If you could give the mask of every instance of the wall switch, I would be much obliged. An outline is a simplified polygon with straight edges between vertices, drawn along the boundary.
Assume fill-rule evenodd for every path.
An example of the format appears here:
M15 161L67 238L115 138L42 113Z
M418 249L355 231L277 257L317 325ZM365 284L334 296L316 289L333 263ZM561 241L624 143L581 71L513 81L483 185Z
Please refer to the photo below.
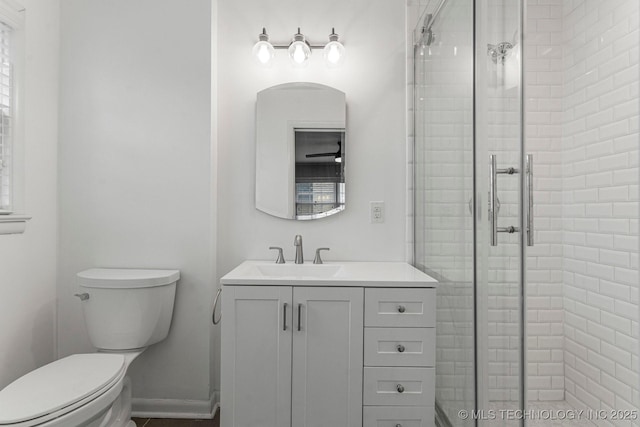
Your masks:
M384 223L385 218L385 214L384 203L383 201L370 201L370 223Z

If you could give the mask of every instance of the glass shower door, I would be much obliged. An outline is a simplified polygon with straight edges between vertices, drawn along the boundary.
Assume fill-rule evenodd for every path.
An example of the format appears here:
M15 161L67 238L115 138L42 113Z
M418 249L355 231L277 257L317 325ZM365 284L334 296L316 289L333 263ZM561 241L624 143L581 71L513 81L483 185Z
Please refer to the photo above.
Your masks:
M476 239L475 247L476 275L476 299L478 390L479 425L496 425L515 426L523 424L525 366L524 361L525 338L524 275L524 248L527 232L523 202L528 201L523 188L530 170L523 158L523 115L521 65L522 10L520 1L484 0L476 3L475 131Z
M473 237L474 232L473 207L473 2L469 0L430 1L419 21L414 36L414 95L415 249L414 260L417 267L438 279L437 300L436 415L440 426L473 426L475 422L469 414L475 407L475 340Z
M522 425L524 378L524 320L523 275L524 269L523 212L525 173L522 131L521 37L522 31L520 2L492 0L430 0L427 5L414 33L414 85L415 265L438 279L437 308L436 410L438 425L445 426L499 425L510 426Z

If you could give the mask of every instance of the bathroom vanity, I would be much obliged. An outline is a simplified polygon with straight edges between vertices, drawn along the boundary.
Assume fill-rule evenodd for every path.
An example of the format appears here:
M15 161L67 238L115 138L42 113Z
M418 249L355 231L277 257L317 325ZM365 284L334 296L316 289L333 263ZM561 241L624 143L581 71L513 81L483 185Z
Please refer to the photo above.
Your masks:
M246 261L221 279L223 285L222 300L221 427L300 427L321 426L344 427L380 426L425 427L434 425L435 375L435 280L406 263L356 262L313 264L275 264L264 261Z

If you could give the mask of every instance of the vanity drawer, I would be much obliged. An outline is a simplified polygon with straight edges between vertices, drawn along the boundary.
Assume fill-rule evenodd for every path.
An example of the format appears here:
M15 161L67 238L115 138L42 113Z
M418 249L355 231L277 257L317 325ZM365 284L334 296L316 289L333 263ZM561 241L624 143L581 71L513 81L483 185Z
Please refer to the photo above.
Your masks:
M364 366L398 366L421 367L435 367L435 328L365 328L364 337Z
M435 305L436 293L434 288L397 289L384 289L366 288L365 293L365 326L392 327L435 327Z
M363 413L364 427L435 427L435 412L434 407L409 406L405 407L397 406L365 406Z
M412 406L435 406L435 368L384 367L364 367L364 386L363 405Z

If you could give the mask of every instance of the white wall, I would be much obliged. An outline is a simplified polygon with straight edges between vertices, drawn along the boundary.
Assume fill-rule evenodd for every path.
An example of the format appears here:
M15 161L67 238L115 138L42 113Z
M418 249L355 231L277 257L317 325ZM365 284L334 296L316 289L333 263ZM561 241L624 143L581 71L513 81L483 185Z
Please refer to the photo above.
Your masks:
M405 2L383 0L325 1L303 0L220 0L218 5L219 141L219 271L221 276L245 259L270 259L276 255L267 249L270 245L283 246L286 260L294 259L293 237L302 233L306 259L312 259L316 247L328 246L332 250L322 257L328 260L374 260L403 261L405 257L406 95ZM255 175L255 105L257 92L271 86L291 81L307 81L332 86L346 93L347 111L346 173L347 203L345 212L320 220L299 222L274 218L254 208ZM272 67L266 70L255 64L251 56L251 49L262 27L266 27L272 42L289 42L298 25L311 42L326 43L332 27L340 34L347 50L346 62L338 70L329 70L323 64L321 51L313 51L309 67L294 70L283 50L276 51L277 57ZM369 200L386 202L386 223L369 224Z
M55 356L55 311L56 291L55 287L56 257L56 162L58 79L59 2L55 0L45 2L34 0L25 0L26 58L24 81L25 135L25 171L26 213L33 216L24 234L0 236L0 326L0 389L23 374L53 360Z
M59 181L59 258L58 287L59 309L59 356L93 350L88 340L78 299L72 296L77 291L75 273L94 266L110 267L175 268L181 270L171 331L167 340L151 347L129 369L134 385L134 411L164 411L202 413L210 411L210 307L214 289L215 253L211 174L211 0L192 0L187 6L180 0L63 0L61 6L61 55ZM149 399L167 399L160 403Z

